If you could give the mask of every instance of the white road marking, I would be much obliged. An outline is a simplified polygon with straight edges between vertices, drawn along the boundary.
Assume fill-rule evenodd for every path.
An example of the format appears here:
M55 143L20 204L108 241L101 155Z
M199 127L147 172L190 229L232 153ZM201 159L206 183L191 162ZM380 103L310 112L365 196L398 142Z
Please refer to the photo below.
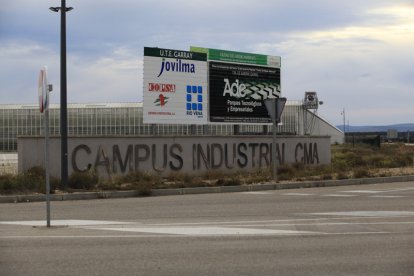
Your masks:
M374 196L369 196L372 198L403 198L406 196L399 196L383 195L376 195Z
M352 211L350 212L336 212L316 213L311 213L311 215L324 216L346 216L365 217L399 217L410 216L414 216L414 212L406 211Z
M339 194L325 194L321 196L328 197L354 197L357 195L353 195Z
M296 196L311 196L315 194L303 193L284 193L281 195Z
M373 190L355 190L341 191L339 192L346 193L358 193L367 194L384 193L388 193L397 192L414 190L414 188L393 188L391 189Z
M51 225L54 226L83 226L104 225L113 225L126 224L130 224L131 222L108 221L93 220L51 220ZM0 224L11 225L15 225L34 226L46 226L46 221L44 220L33 220L31 221L9 221L1 222L0 220Z
M91 231L90 235L80 234L58 236L59 232L50 231L51 235L47 235L47 237L56 238L99 238L122 237L145 237L206 236L248 236L261 235L266 236L301 235L362 234L396 233L396 231L410 233L414 233L414 211L361 211L345 212L306 213L301 215L326 216L309 219L302 218L294 219L275 220L237 221L218 221L170 223L155 224L138 222L130 222L91 220L52 220L52 226L66 226L70 229L82 229L86 231L90 230L118 232L119 234L114 234L103 235L101 231L96 235ZM8 221L0 222L0 225L45 226L45 221L39 220L33 220L31 221ZM366 225L372 226L366 232L360 231L360 227ZM0 237L0 239L11 239L20 238L19 236L12 235L4 237ZM33 238L42 238L46 237L43 233L40 237L37 232L33 234ZM393 221L392 217L399 220L403 217L409 218L404 221ZM29 236L22 236L21 238L29 238ZM311 231L306 232L308 226ZM387 229L381 229L383 225ZM317 231L312 231L316 227Z
M383 190L383 192L394 192L405 191L414 190L414 188L395 188L393 189Z
M154 233L163 234L182 235L197 236L238 235L295 235L314 234L318 232L301 231L285 230L261 229L242 228L224 227L156 227L158 228L150 227L140 227L110 228L105 227L101 228L94 228L97 230L108 230L112 231L135 232Z
M157 234L151 235L145 234L139 235L135 234L127 235L129 234L124 234L122 235L61 235L33 236L0 236L0 240L5 239L82 239L91 239L112 238L117 238L115 239L122 238L157 238L164 237ZM171 237L182 237L184 236L173 235L168 236Z
M144 226L140 223L112 221L84 220L51 220L51 226L66 226L76 228L94 230L105 230L127 232L136 232L158 234L183 235L201 236L216 235L295 235L312 234L316 232L286 230L266 229L239 228L231 227L199 226L177 226L155 225L148 225ZM34 220L32 221L10 221L0 222L0 224L7 225L17 225L38 227L47 225L45 221ZM115 226L113 227L107 227L109 226Z
M258 195L268 195L273 194L273 192L263 191L252 191L248 192L242 192L243 194Z
M265 227L271 227L290 226L295 226L293 227L300 226L325 226L346 225L405 225L414 224L414 220L412 223L411 221L397 222L391 221L393 222L336 222L316 223L307 223L287 224L273 224L253 225L256 227L262 226ZM232 225L235 226L243 226L241 225Z
M359 193L364 194L379 193L383 192L384 191L368 190L352 190L348 191L341 191L339 192L346 193Z

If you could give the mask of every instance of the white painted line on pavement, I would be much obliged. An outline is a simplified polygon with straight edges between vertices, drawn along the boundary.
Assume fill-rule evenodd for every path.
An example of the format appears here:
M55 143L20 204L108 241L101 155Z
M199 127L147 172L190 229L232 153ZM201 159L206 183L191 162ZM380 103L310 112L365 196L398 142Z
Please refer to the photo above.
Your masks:
M117 238L115 239L122 238L154 238L165 237L165 235L163 236L156 234L152 235L146 234L139 235L135 234L124 234L122 235L55 235L29 236L0 236L0 240L11 239L78 239L76 238L83 239L91 239L112 238ZM169 237L182 237L184 236L173 235L169 235Z
M339 192L346 193L357 193L366 194L377 193L381 193L384 191L372 190L352 190L348 191L341 191Z
M414 216L414 212L406 211L351 211L349 212L336 212L316 213L310 213L310 215L327 216L346 216L365 217L395 217L410 216Z
M273 194L273 192L261 191L252 191L248 192L242 192L242 194L257 195L268 195Z
M314 234L318 232L301 231L285 230L261 229L242 228L222 227L133 227L117 228L97 227L96 230L108 230L112 231L135 232L153 233L164 234L183 235L198 236L231 235L295 235Z
M282 195L295 196L311 196L315 194L305 193L282 193Z
M108 221L92 220L51 220L51 225L54 226L81 226L106 225L132 224L131 223L131 222ZM15 225L36 226L46 226L46 221L44 220L34 220L30 221L8 221L0 222L0 224L11 225ZM136 222L133 223L136 224Z
M414 224L414 221L393 222L395 221L391 222L327 222L325 223L321 222L311 223L279 224L263 224L253 225L256 227L271 227L290 226L295 226L293 227L300 226L322 226L349 225L405 225ZM244 225L231 225L237 227L241 227Z
M390 188L390 189L372 190L353 190L341 191L339 192L346 193L366 193L368 194L373 193L371 194L380 193L389 193L396 192L407 191L414 190L414 188Z
M296 219L274 220L266 220L244 221L217 221L195 222L191 222L185 223L187 222L179 223L160 223L150 224L153 226L176 226L195 225L225 225L242 224L247 226L248 225L260 223L267 223L288 222L293 221L291 222L300 221L325 221L331 219L331 218L313 218L311 219ZM349 218L351 219L355 219L354 216L353 218Z
M329 197L355 197L358 195L354 195L340 194L325 194L320 196Z
M385 195L377 195L375 196L369 196L372 198L403 198L406 196L393 196L387 195L389 196Z

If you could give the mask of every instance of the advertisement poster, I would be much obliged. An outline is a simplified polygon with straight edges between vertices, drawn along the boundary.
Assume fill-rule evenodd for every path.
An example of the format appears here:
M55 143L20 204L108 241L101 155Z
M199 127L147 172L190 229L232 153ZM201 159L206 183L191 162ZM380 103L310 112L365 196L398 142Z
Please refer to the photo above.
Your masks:
M144 123L161 124L206 124L208 119L207 66L207 58L206 54L193 52L167 49L144 47L144 68L143 91L143 115Z
M209 88L210 118L210 122L235 123L271 123L270 119L263 101L268 98L275 98L280 97L281 93L280 82L280 68L231 63L217 62L209 61Z

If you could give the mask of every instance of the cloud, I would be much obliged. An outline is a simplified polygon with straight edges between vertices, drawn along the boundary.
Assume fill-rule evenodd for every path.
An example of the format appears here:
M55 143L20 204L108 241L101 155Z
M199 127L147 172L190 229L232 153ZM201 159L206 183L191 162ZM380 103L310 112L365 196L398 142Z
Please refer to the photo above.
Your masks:
M414 30L410 16L414 14L414 10L411 8L395 6L385 8L369 10L364 13L368 15L377 14L382 18L374 23L369 20L360 26L354 25L311 31L290 32L282 42L274 43L269 42L256 44L256 48L258 52L282 53L282 91L290 98L302 98L305 91L314 90L319 92L320 99L324 100L326 105L321 108L321 112L326 112L328 118L335 122L340 122L338 110L347 107L356 116L350 115L351 122L369 123L369 120L392 123L404 120L407 115L413 116L414 112L409 104L414 100L412 92L413 74L411 60L414 60L414 54L411 49L414 44ZM398 106L401 108L388 108L393 106ZM373 110L382 110L374 113Z
M26 103L37 102L37 84L38 74L41 68L46 65L53 67L58 66L58 57L56 53L40 44L32 41L15 41L13 42L4 43L0 45L0 59L2 62L2 66L0 66L0 76L2 103ZM52 71L52 76L54 75Z
M79 57L73 57L68 66L68 102L135 102L142 101L142 94L143 60L141 56L127 48L117 48L110 54L92 61L85 61Z
M307 1L301 0L277 1L269 0L223 1L219 0L167 1L159 0L156 5L152 0L132 1L128 0L74 1L68 0L67 5L75 8L67 14L68 102L120 102L139 101L142 97L142 59L144 46L187 50L190 45L282 56L282 91L290 99L302 99L304 91L315 90L326 104L319 109L324 116L335 123L341 123L340 111L344 106L349 112L350 122L379 124L386 120L393 122L405 120L406 116L414 117L408 106L414 101L412 90L414 79L412 67L414 38L414 4L408 0L355 0L343 1L321 0ZM36 85L38 72L43 65L49 65L49 78L55 86L52 102L59 102L59 47L60 15L49 11L49 6L60 6L60 1L5 0L0 7L0 91L3 103L24 103L37 102ZM372 111L378 108L385 109L389 105L401 107L388 109L385 116Z

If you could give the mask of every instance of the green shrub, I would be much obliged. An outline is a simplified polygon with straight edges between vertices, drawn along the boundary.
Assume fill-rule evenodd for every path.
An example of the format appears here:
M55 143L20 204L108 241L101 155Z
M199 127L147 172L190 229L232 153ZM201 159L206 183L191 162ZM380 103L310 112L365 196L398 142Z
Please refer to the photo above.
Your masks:
M9 174L5 175L0 175L0 193L5 194L9 194L13 192L13 176Z
M177 182L181 182L187 184L191 184L193 181L194 176L189 175L188 173L178 172L173 172L166 178L170 181Z
M278 179L282 180L286 180L294 178L296 172L292 165L288 165L284 164L277 167L277 171Z
M336 179L340 180L347 179L349 178L347 174L344 172L338 172L336 178Z
M119 184L118 187L137 190L140 196L147 196L151 195L151 190L157 187L162 187L162 178L155 174L147 172L137 171L133 171L124 176L123 176L115 181Z
M272 177L272 169L269 165L269 167L263 168L259 168L250 173L241 171L242 172L238 172L239 178L241 178L241 181L244 180L244 182L249 184L252 183L256 183L269 181Z
M50 192L53 193L54 193L55 190L59 189L59 188L61 185L61 180L58 178L51 176L49 180L50 182L50 190L51 188Z
M89 190L95 187L98 182L98 177L95 171L89 171L85 172L75 172L71 174L68 180L68 187L72 189L82 189Z
M360 178L369 177L370 175L369 170L366 168L360 167L362 168L356 168L353 172L353 177L356 178Z
M45 169L43 167L37 166L35 166L31 168L27 171L27 174L33 177L43 178L44 180L45 176Z
M203 176L203 178L210 180L213 180L218 179L224 177L224 173L222 171L216 170L210 170L206 172L205 172Z
M333 178L332 174L325 174L321 176L321 179L324 180L332 180Z
M297 171L304 170L305 168L305 164L300 162L295 162L297 163L294 163L291 165L293 169L295 169Z
M137 171L133 171L124 176L121 176L118 181L120 181L124 183L131 183L146 182L156 184L161 183L161 177L155 174L147 172Z
M240 186L241 184L240 179L239 179L235 177L230 177L232 178L220 178L216 183L217 186Z
M151 192L153 188L153 185L149 182L142 182L137 186L135 188L138 192L140 196L151 196Z

